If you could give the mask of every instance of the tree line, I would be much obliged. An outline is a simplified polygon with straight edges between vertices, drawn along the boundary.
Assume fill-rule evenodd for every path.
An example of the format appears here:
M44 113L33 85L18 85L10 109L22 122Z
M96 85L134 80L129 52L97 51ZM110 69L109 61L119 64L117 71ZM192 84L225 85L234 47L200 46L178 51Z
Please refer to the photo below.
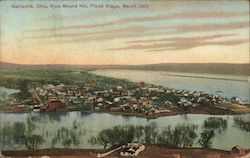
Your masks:
M152 144L160 144L175 148L188 148L192 147L195 143L199 145L203 148L212 148L212 140L215 136L215 131L221 132L227 128L227 120L219 117L210 117L203 122L202 131L199 136L197 133L198 126L194 124L188 123L178 124L174 127L168 126L159 132L158 125L154 122L151 123L145 126L137 126L129 125L123 126L119 125L112 128L105 129L99 132L97 136L93 136L89 139L89 143L93 144L93 145L97 144L102 145L104 149L107 148L114 148L121 145L128 143L134 142Z
M157 123L152 122L145 126L139 125L136 126L132 125L121 125L101 130L96 136L92 136L87 140L90 144L95 145L99 145L105 148L113 148L132 142L144 143L149 144L159 144L175 148L189 148L196 144L197 144L203 148L211 148L213 145L213 139L216 133L220 133L224 131L227 127L227 120L220 117L208 117L203 123L202 127L202 131L198 133L198 126L194 124L190 123L186 123L178 124L174 126L169 125L162 129L158 127ZM0 137L2 144L16 144L23 145L29 150L35 150L46 141L51 141L51 147L60 146L68 147L77 146L81 145L80 138L85 135L86 130L81 128L81 124L74 120L71 125L60 127L53 133L48 132L47 130L42 134L36 131L40 131L35 129L37 128L35 124L35 120L31 118L27 118L26 122L15 122L12 124L5 124L2 126L0 131L1 137Z

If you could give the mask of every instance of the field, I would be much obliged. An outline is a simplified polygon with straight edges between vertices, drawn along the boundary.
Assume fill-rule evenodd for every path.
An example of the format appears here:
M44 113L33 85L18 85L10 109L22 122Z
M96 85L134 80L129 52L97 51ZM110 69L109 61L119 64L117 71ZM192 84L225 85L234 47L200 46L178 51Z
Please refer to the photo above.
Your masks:
M115 84L124 83L128 83L128 81L98 76L93 74L91 74L85 71L80 71L58 70L20 70L17 69L13 70L0 70L0 86L3 86L7 88L11 88L18 89L20 88L20 83L24 80L30 81L29 82L29 86L32 86L32 88L48 83L54 84L58 84L62 83L67 84L75 84L80 86L83 83L96 84L100 84L100 86L107 84Z
M248 105L233 104L222 104L220 107L228 109L231 109L232 112L239 113L250 113L250 106Z

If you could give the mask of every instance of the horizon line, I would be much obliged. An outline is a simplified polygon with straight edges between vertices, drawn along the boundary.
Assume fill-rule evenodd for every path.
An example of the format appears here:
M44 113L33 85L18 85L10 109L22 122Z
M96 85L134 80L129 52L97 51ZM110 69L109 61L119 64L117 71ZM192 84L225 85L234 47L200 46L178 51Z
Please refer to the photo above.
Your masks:
M118 64L120 65L116 64L85 64L87 65L81 64L35 64L19 63L13 63L0 61L0 64L9 64L16 65L33 66L45 66L56 65L61 66L59 65L64 66L140 66L151 65L168 64L235 64L239 65L250 64L250 62L246 63L224 63L212 62L196 63L180 63L176 62L164 63L156 63L140 64Z

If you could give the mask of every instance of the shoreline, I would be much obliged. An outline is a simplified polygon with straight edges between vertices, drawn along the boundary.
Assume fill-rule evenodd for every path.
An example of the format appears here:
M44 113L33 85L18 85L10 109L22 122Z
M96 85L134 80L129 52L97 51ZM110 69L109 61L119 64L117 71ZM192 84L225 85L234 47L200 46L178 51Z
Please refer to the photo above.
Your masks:
M119 112L107 112L110 114L115 115L119 115L131 117L139 117L149 119L155 119L160 117L171 116L181 115L192 114L210 115L230 115L234 116L235 115L250 114L250 111L238 112L227 109L223 109L218 107L197 107L189 107L186 112L182 109L178 108L173 108L169 109L172 111L168 112L164 112L155 114L147 115L141 113L137 113Z
M231 151L230 150L210 149L198 148L194 147L188 148L172 148L165 145L153 144L144 144L145 146L145 150L140 153L137 157L142 158L140 157L145 158L160 157L165 158L170 157L174 155L178 155L182 157L183 158L189 158L191 157L196 158L205 157L213 155L217 155L229 158L233 157L235 156L231 155ZM39 149L35 151L23 150L16 151L10 150L3 151L2 154L6 156L7 157L19 157L19 158L31 156L34 157L49 156L53 157L54 158L60 157L71 158L92 158L96 157L98 153L104 153L109 151L112 149L84 149L56 148L50 148L48 149ZM105 157L121 157L119 151L115 151L115 152ZM249 149L246 149L247 152L249 152Z
M196 78L207 79L222 80L235 81L244 82L248 82L247 78L246 80L242 79L225 78L215 77L201 76L187 75L175 74L171 74L168 72L164 72L161 74L168 76L183 77Z
M0 113L7 114L17 114L32 113L41 114L60 113L79 112L88 114L92 114L97 113L95 114L101 113L105 113L113 115L118 115L130 117L137 117L149 119L155 119L160 117L171 116L181 115L192 114L211 115L235 115L250 114L250 108L249 108L246 110L240 111L229 109L224 108L216 106L203 106L201 107L186 107L186 109L177 107L170 108L166 109L170 111L168 112L164 112L149 114L147 115L143 113L127 112L114 112L108 111L110 112L105 112L91 111L93 112L87 111L81 111L77 110L67 111L61 111L41 112L31 112L33 111L27 112L8 112L0 111Z

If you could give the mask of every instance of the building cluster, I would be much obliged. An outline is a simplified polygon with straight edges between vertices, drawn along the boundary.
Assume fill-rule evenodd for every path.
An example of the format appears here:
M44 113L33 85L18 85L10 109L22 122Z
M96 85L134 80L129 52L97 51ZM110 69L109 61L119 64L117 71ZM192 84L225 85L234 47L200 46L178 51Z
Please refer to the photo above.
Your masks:
M167 108L173 106L193 106L212 105L221 103L226 101L225 99L218 95L214 95L204 94L201 92L193 92L181 90L169 89L140 82L132 87L128 88L127 84L114 86L111 88L100 90L94 85L86 84L80 88L80 87L61 84L55 86L51 84L44 85L41 87L37 87L33 93L33 97L28 100L33 107L33 110L38 111L56 111L75 110L98 111L126 112L136 112L143 113L147 114L154 113L166 112Z
M139 82L132 86L125 83L116 85L106 85L105 88L101 88L94 84L90 84L84 83L84 86L66 85L62 83L58 85L47 84L30 91L33 96L25 100L25 104L30 105L31 109L36 112L43 111L94 111L113 112L142 113L148 115L156 113L167 112L169 107L186 107L191 106L195 107L200 106L221 104L227 102L237 102L237 98L234 97L230 99L224 98L219 95L207 94L195 91L193 92L182 90L171 89L144 83L145 82ZM12 106L5 108L7 112L15 111ZM19 109L18 111L23 111ZM20 105L16 107L20 107Z

